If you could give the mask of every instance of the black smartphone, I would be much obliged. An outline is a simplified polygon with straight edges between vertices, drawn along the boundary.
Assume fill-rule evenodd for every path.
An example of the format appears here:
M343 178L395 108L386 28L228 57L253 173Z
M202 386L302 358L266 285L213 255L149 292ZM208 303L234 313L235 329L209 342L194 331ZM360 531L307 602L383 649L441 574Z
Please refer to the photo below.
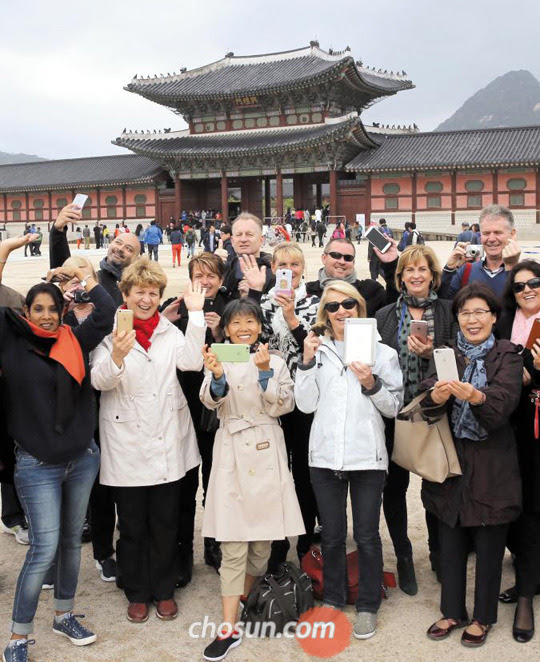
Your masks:
M214 312L214 309L215 299L211 298L206 298L204 303L203 310L205 313L210 312Z

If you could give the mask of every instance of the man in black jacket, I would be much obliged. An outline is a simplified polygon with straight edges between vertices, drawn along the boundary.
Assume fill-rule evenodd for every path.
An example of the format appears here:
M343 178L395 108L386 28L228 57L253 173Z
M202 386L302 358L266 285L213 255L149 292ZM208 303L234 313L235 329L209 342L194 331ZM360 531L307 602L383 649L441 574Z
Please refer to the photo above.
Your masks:
M133 233L121 233L110 242L107 255L100 263L100 269L97 273L98 281L110 295L117 306L123 303L122 296L117 285L121 279L123 269L140 255L140 243L138 237ZM70 256L70 251L67 239L67 223L80 223L82 218L82 212L75 206L71 204L62 209L54 223L50 235L50 267L55 268L61 266Z
M376 311L387 304L397 299L397 292L394 287L387 286L387 291L377 282L370 279L362 280L357 279L354 267L356 253L354 244L350 240L344 239L333 239L328 242L321 256L323 266L319 271L318 280L307 282L306 287L308 295L321 296L327 283L332 280L343 280L353 285L366 301L367 311L367 317L374 317Z
M226 224L221 226L221 233L222 247L227 251L228 255L226 263L228 267L235 256L236 258L236 253L233 247L231 239L232 229L230 225Z

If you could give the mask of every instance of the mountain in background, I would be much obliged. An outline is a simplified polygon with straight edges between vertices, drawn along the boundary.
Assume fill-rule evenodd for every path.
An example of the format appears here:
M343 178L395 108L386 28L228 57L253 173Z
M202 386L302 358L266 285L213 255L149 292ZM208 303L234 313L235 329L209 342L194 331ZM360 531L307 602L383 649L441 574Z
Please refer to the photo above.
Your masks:
M497 78L469 98L453 115L438 126L434 131L491 128L535 125L540 124L540 84L530 71L523 70L509 72Z
M16 154L8 153L0 151L0 165L40 161L47 160L41 157L34 155L20 154Z

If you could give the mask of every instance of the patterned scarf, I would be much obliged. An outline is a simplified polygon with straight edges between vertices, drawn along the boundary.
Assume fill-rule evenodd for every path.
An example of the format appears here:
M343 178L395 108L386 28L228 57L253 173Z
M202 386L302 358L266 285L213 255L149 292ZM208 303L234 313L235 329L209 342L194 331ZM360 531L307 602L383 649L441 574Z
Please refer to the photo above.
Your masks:
M471 384L478 389L487 386L487 376L483 359L495 344L495 339L492 333L482 344L474 345L468 342L459 330L457 338L457 344L458 348L468 362L461 382ZM451 418L454 435L458 438L463 438L475 441L481 441L487 439L487 432L478 422L470 408L470 403L456 398L453 406Z
M405 387L404 404L408 404L417 394L418 386L425 376L429 365L429 360L409 352L407 341L410 333L410 324L412 317L408 308L423 308L422 320L428 322L428 335L434 338L434 316L433 303L437 298L437 294L431 290L427 298L415 297L402 292L396 304L396 313L398 320L398 333L397 337L399 362L403 374Z

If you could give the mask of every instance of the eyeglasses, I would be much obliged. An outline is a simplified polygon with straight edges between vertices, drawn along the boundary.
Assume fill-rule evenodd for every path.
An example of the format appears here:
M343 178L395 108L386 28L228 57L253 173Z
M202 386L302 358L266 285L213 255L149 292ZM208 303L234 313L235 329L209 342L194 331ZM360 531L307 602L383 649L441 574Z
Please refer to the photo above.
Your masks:
M526 282L514 282L512 285L512 291L517 294L523 292L526 285L531 289L540 289L540 277L535 277Z
M351 310L356 306L358 302L353 298L348 298L338 302L334 301L326 303L324 307L327 312L334 313L339 310L340 306L347 310Z
M353 262L356 256L348 254L343 254L339 252L335 251L330 251L326 254L336 260L342 259L347 262Z
M478 309L473 311L464 311L458 313L458 318L462 321L468 321L473 318L480 321L484 319L487 315L493 312L490 310L486 310Z

